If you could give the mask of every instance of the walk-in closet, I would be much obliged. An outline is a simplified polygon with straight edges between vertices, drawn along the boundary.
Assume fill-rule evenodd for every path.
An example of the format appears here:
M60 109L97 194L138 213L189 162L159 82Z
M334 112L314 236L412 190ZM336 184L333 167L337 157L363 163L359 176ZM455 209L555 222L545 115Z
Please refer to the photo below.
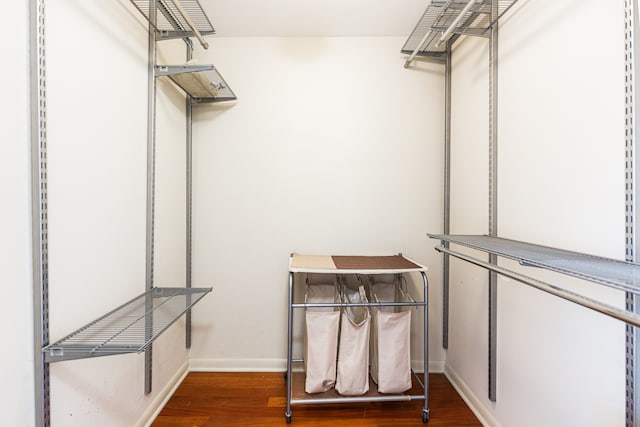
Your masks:
M166 406L165 423L233 426L233 416L203 416L181 398L181 386L196 384L198 398L226 395L221 383L198 389L214 378L254 390L278 425L321 425L323 411L349 425L377 424L387 411L407 411L388 422L412 425L456 425L456 416L441 398L446 387L472 422L491 427L576 426L640 426L639 336L640 272L637 231L637 112L638 2L634 0L433 0L292 2L285 0L33 0L6 3L0 157L0 281L5 291L0 318L8 347L1 359L3 425L48 427L151 426ZM234 411L242 402L209 402Z

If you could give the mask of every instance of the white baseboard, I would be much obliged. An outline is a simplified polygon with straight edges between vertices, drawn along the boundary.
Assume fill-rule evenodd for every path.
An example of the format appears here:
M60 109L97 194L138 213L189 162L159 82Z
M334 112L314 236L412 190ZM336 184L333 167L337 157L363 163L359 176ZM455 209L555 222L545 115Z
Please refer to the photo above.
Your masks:
M445 362L443 361L429 361L429 372L432 373L443 373L445 368ZM416 363L414 363L414 370L417 372L423 372L423 370L418 370L416 367L419 365ZM422 365L422 363L419 364Z
M500 427L500 425L493 415L488 409L477 397L470 388L455 371L450 366L445 364L444 369L444 374L462 398L479 420L484 427Z
M287 366L286 359L211 359L207 358L205 359L190 359L189 364L189 371L196 372L284 372ZM429 361L429 372L436 373L443 373L445 366L444 361ZM423 361L413 361L413 368L415 372L424 372Z
M189 372L188 366L189 368L188 360L184 362L163 388L155 397L135 425L135 427L149 427L172 396L176 390L182 383Z
M189 359L189 371L194 372L282 372L286 371L286 359L239 359L235 358L231 359L213 359L208 358L204 359Z

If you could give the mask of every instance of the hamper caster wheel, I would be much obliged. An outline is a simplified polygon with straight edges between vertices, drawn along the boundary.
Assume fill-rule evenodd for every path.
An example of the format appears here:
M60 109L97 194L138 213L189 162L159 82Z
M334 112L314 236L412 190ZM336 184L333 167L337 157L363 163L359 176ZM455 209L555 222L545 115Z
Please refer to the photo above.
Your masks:
M286 415L285 417L287 425L288 424L292 423L291 422L291 415Z
M422 422L424 423L428 423L429 419L429 413L427 411L423 411L422 416Z

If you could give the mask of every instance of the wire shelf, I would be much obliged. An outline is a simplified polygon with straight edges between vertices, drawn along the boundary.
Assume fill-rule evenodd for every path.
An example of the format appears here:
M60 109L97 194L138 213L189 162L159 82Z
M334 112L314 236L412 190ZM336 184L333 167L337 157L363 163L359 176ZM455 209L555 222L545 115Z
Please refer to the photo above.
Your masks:
M58 341L43 348L47 362L121 354L142 352L161 334L188 310L213 289L210 288L153 288L140 295Z
M440 41L441 36L453 24L457 22L451 33L455 35L465 35L485 37L489 37L489 30L495 21L491 21L491 6L492 0L478 0L468 10L464 11L470 0L444 1L433 0L428 7L401 49L401 53L410 54L418 49L417 55L429 57L443 57L446 51L446 43ZM497 20L518 0L497 0ZM463 17L458 18L464 12Z
M156 66L156 76L160 77L165 76L169 78L197 103L210 103L237 100L236 96L219 72L213 65L188 65L168 66Z
M439 235L429 234L430 238L452 243L515 260L524 265L538 267L636 294L640 294L640 265L633 263L532 244L508 239L479 235Z
M198 0L158 0L154 1L150 0L130 0L140 12L155 28L160 33L163 38L172 38L189 37L193 36L193 32L188 22L190 18L198 31L203 35L215 34L215 30L201 6ZM180 8L176 5L175 1L180 1L180 4L189 17L185 17L181 12ZM155 2L155 14L152 11L154 7Z

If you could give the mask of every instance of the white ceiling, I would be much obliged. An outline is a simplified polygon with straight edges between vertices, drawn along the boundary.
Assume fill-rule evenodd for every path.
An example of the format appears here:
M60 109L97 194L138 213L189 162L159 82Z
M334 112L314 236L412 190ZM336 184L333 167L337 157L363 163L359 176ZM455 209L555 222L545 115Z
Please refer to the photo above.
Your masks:
M209 0L199 0L204 10L216 30L217 35L223 37L254 36L408 36L431 0Z

